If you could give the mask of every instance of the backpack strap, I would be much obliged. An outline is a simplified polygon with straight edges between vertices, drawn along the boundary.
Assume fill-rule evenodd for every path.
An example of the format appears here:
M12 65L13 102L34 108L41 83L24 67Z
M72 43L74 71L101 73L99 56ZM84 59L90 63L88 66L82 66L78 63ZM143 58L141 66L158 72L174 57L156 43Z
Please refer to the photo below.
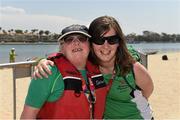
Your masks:
M135 81L135 88L129 83L126 77L127 76L123 76L123 78L128 85L132 90L137 90L135 89L141 90L141 89L136 83ZM135 79L134 66L132 64L132 72L134 80L135 80Z

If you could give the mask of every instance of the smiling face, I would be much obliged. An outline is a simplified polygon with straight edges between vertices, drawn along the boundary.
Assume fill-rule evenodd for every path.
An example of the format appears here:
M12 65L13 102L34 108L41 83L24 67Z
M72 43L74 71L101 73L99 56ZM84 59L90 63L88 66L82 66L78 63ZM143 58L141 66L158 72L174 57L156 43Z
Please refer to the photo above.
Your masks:
M110 44L106 41L108 40L105 40L104 44L100 45L93 43L92 44L93 50L99 60L100 63L105 64L112 64L110 63L114 64L116 56L116 52L119 45L119 43L114 44ZM109 28L111 29L102 36L103 37L107 37L116 35L116 33L114 29L113 28Z
M79 34L74 34L70 35L65 38L64 39L63 44L62 42L62 47L61 51L72 64L76 66L76 67L81 69L81 67L85 67L85 66L89 52L89 43L88 38L83 35Z
M135 62L134 60L128 51L127 47L126 46L126 40L119 24L117 20L114 18L110 16L100 16L92 21L90 24L89 29L89 34L91 35L90 42L91 48L91 52L89 58L90 61L95 64L99 66L100 71L103 71L103 73L112 73L117 72L118 69L116 68L120 68L122 70L117 74L126 75L126 73L128 73L132 66Z

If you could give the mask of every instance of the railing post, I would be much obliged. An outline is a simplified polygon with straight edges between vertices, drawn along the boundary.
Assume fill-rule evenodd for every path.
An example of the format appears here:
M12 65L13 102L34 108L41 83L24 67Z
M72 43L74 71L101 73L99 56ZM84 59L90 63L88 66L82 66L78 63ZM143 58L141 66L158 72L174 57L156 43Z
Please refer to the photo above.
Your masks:
M158 51L154 51L142 52L138 51L140 55L142 62L142 63L148 70L148 56L151 55L158 53Z
M16 66L13 66L13 119L16 120L16 71L15 73L16 69Z
M148 54L138 51L138 52L140 55L142 65L144 65L144 68L145 66L148 70Z

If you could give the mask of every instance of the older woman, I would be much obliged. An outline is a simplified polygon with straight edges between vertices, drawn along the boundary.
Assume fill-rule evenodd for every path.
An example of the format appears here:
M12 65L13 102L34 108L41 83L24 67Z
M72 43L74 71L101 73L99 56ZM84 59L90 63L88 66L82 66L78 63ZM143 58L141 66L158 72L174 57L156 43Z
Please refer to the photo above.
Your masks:
M72 118L81 119L99 119L103 117L104 108L105 104L105 100L107 92L106 84L103 80L102 74L96 69L94 67L90 62L87 62L89 51L89 39L90 35L88 34L88 30L85 26L79 25L72 25L67 27L62 30L62 35L59 39L61 46L61 53L55 54L50 59L55 62L55 66L49 68L53 71L49 78L45 80L37 79L39 80L32 80L29 88L23 112L22 111L21 119L27 118L30 119L34 118L53 119L74 119Z

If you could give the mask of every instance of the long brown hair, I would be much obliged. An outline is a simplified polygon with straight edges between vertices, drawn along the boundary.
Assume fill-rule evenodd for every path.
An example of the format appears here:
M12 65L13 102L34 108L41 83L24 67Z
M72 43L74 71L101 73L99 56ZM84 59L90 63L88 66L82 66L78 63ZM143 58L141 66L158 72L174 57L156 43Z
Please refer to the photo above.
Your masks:
M126 46L125 38L122 31L120 26L116 19L110 16L101 16L92 21L89 27L89 33L92 37L92 39L95 38L99 38L107 32L112 28L116 31L116 34L120 37L119 46L117 49L116 53L116 57L114 67L114 69L118 75L125 75L129 72L132 67L132 65L135 61L128 51L127 47ZM90 41L91 51L89 57L89 58L94 64L99 65L100 65L98 57L95 54L92 47L92 43L90 39ZM117 73L118 69L119 67L120 69L120 73Z

